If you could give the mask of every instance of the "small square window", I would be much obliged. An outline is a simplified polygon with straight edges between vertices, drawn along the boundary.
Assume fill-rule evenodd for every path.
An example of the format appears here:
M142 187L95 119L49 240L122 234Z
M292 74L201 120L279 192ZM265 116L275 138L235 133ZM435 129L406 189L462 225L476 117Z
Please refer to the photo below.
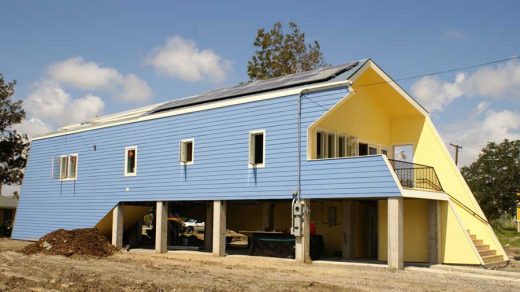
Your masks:
M179 160L182 165L186 165L193 164L194 158L194 141L195 140L191 139L180 140L179 155Z
M249 137L249 147L250 145L249 154L249 165L253 167L263 167L265 164L265 132L263 129L258 131L251 131Z
M369 145L369 155L376 155L378 154L378 150L377 146L371 145Z
M359 143L358 146L358 155L360 156L364 156L368 155L369 152L368 148L368 144L364 143Z
M136 175L137 167L137 146L133 146L129 147L125 147L125 176L134 176Z
M76 154L72 154L68 155L63 155L55 157L53 161L53 178L61 180L73 180L77 179L78 155Z

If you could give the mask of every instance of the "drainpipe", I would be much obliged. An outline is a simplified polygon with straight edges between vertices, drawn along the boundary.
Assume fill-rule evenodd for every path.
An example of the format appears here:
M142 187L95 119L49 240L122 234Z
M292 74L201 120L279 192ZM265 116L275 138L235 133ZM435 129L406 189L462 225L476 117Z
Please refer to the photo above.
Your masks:
M301 128L302 106L302 101L305 95L314 92L322 91L331 89L350 88L353 82L349 80L343 80L345 81L331 82L314 86L310 86L306 88L302 89L298 97L298 110L297 133L297 148L298 157L297 166L297 185L296 192L292 195L294 196L293 201L301 201Z

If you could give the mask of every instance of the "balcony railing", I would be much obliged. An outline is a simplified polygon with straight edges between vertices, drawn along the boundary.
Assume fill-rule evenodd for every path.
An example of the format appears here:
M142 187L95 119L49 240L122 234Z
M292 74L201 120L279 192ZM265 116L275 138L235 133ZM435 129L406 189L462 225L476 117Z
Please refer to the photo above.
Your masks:
M397 160L389 159L390 162L403 188L420 189L436 191L443 191L442 187L434 168L430 166L413 163Z

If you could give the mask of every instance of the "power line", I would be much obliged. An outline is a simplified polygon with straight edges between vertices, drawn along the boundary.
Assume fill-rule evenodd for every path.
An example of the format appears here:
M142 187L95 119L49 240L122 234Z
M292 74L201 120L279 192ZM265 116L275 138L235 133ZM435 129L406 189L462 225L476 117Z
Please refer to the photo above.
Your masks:
M446 70L429 73L416 75L407 77L399 78L394 80L377 82L366 84L357 85L356 87L363 87L381 84L390 83L396 83L396 82L424 77L437 75L454 72L457 71L466 70L479 67L510 61L511 60L520 59L520 56L516 56L514 57L506 58L478 64L467 66L449 69Z

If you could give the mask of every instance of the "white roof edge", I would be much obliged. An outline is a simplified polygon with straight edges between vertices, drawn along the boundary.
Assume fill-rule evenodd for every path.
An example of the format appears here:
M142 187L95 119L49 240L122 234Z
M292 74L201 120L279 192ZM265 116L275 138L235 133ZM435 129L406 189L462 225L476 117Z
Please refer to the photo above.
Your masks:
M338 86L350 83L349 79L348 80L334 81L322 82L311 85L304 85L286 89L277 90L235 98L184 107L150 115L142 115L142 113L147 112L146 108L153 108L157 105L153 105L93 119L87 124L78 124L60 128L60 130L33 138L33 141L39 140L97 129L149 120L190 113L200 111L229 106L263 100L298 94L305 90L311 90L316 88Z

